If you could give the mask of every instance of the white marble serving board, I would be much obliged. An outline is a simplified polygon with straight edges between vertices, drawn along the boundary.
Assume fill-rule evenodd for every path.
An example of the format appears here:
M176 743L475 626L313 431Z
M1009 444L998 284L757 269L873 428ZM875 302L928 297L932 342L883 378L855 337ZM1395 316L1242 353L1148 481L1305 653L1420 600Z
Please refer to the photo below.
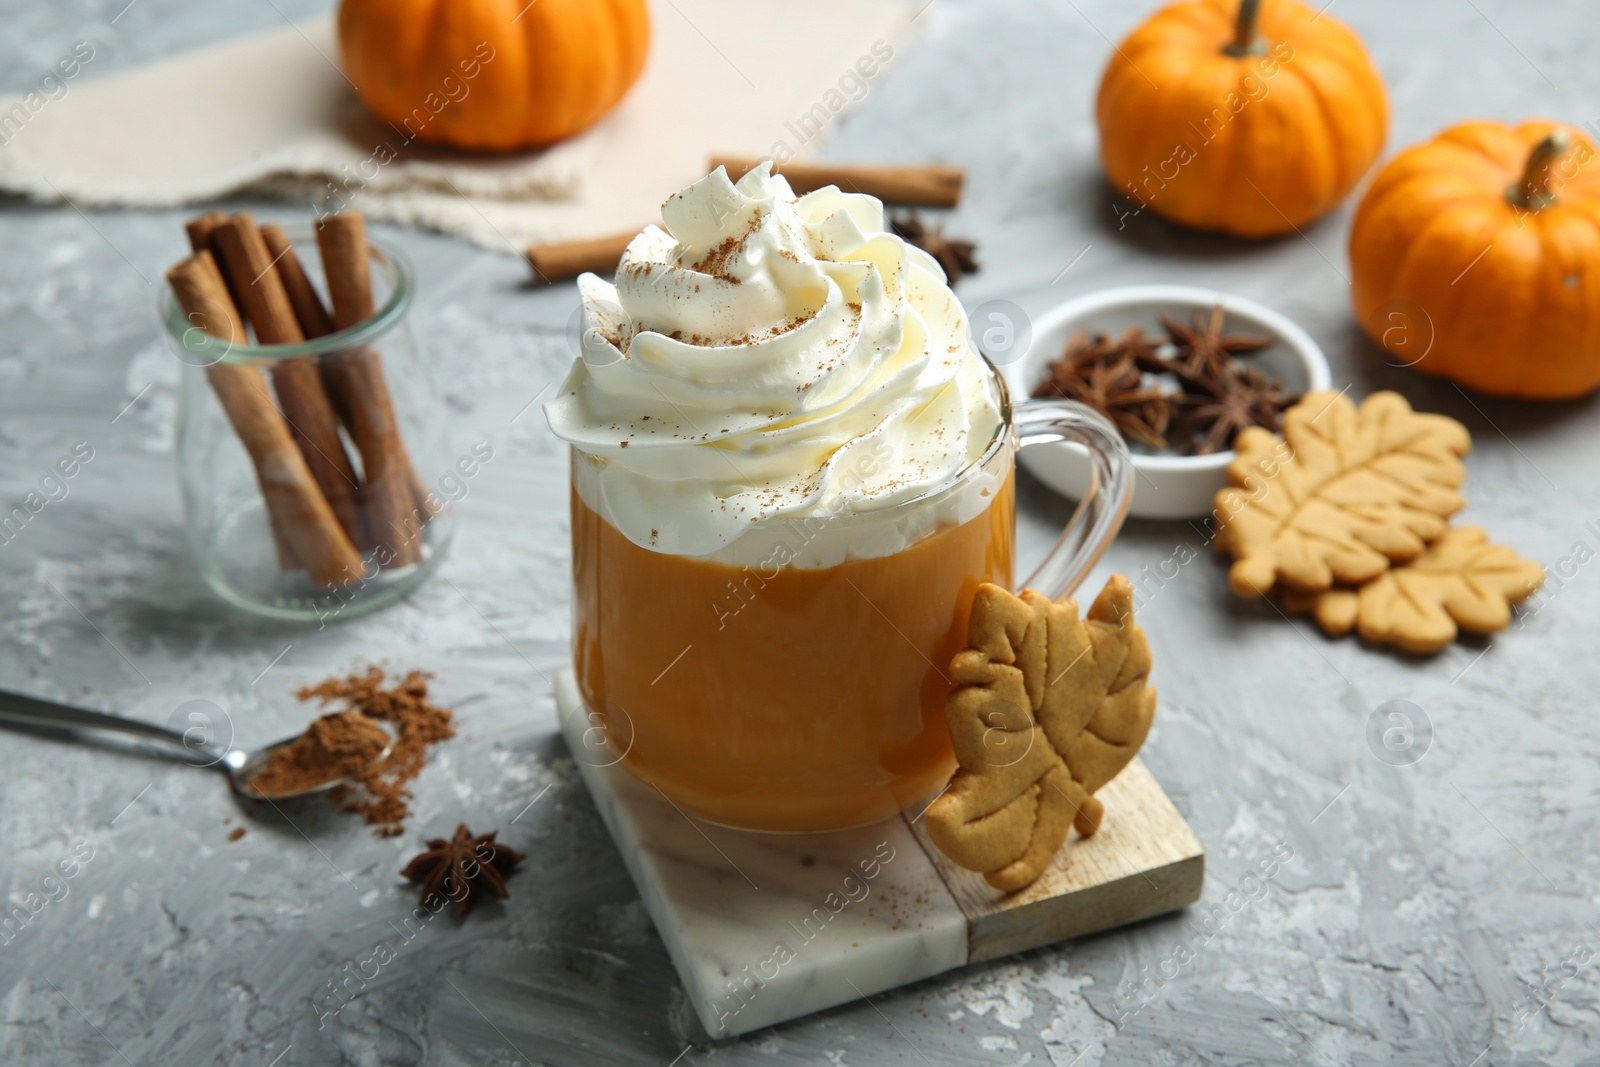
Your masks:
M1181 908L1199 898L1205 860L1198 842L1138 760L1099 793L1108 811L1100 832L1065 846L1051 871L1026 890L1003 898L972 874L955 867L920 834L917 814L909 814L858 830L816 835L760 835L722 828L689 817L657 790L631 775L591 721L570 669L555 680L557 708L568 746L709 1036L720 1039L749 1032L976 962Z

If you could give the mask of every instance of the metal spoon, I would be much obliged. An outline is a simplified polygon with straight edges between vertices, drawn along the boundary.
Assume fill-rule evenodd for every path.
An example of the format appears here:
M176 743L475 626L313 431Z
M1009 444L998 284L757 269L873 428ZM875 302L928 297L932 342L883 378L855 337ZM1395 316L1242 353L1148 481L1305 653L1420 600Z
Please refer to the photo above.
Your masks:
M192 738L189 733L154 724L110 715L0 690L0 721L35 726L113 731L162 742L161 753L193 766L217 767L227 774L235 791L248 798L277 800L317 794L347 782L348 778L336 778L299 791L283 793L262 793L253 788L252 782L273 752L294 742L299 737L292 737L252 751ZM390 755L393 738L372 762L376 763Z

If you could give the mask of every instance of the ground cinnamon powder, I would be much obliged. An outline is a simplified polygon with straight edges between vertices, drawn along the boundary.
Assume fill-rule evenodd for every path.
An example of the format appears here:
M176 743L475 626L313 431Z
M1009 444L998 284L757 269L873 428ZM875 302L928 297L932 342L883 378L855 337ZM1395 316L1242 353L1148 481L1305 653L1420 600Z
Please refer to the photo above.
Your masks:
M302 689L296 694L303 702L315 699L326 705L342 702L346 710L341 714L353 714L388 723L394 735L390 755L351 774L351 782L329 791L331 799L341 810L362 815L381 837L402 834L409 811L409 783L421 772L430 746L455 735L451 710L438 707L429 700L428 681L431 675L414 669L393 685L386 685L386 674L373 665L364 672L330 680Z
M360 711L345 711L323 716L312 723L305 733L287 745L274 750L250 783L254 791L266 796L299 793L331 781L357 774L367 768L389 743L389 734Z

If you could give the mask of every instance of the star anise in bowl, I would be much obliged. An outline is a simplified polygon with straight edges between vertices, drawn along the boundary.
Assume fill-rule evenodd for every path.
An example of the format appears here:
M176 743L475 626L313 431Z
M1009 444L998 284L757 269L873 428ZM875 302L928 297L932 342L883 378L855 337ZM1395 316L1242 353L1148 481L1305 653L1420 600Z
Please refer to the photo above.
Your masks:
M1275 339L1269 336L1225 334L1225 315L1221 306L1196 314L1190 327L1163 317L1166 336L1155 335L1133 326L1116 338L1079 330L1070 337L1061 355L1048 364L1048 376L1033 389L1032 396L1066 398L1084 403L1108 417L1130 444L1187 455L1206 455L1229 450L1240 430L1259 425L1275 432L1281 428L1282 413L1300 398L1242 358L1268 348Z
M437 838L427 841L428 849L411 860L399 873L409 881L422 884L421 902L425 907L444 896L453 900L457 914L466 916L478 897L487 896L502 900L509 898L505 880L523 858L523 854L495 840L497 831L474 836L466 824L459 824L452 839Z

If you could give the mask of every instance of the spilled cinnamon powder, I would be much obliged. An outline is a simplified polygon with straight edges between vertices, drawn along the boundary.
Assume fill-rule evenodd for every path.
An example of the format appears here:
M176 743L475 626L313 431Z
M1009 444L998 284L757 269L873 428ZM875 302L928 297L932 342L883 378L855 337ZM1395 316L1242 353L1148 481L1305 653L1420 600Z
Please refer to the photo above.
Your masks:
M341 811L362 815L380 837L402 834L412 795L408 785L422 771L430 746L454 736L451 711L434 705L429 699L428 680L432 675L415 669L390 686L383 670L371 665L365 671L304 688L295 695L303 701L318 700L325 706L342 702L346 711L320 720L350 713L389 724L394 736L390 755L351 774L351 781L330 791L330 798ZM382 728L367 723L382 734Z

